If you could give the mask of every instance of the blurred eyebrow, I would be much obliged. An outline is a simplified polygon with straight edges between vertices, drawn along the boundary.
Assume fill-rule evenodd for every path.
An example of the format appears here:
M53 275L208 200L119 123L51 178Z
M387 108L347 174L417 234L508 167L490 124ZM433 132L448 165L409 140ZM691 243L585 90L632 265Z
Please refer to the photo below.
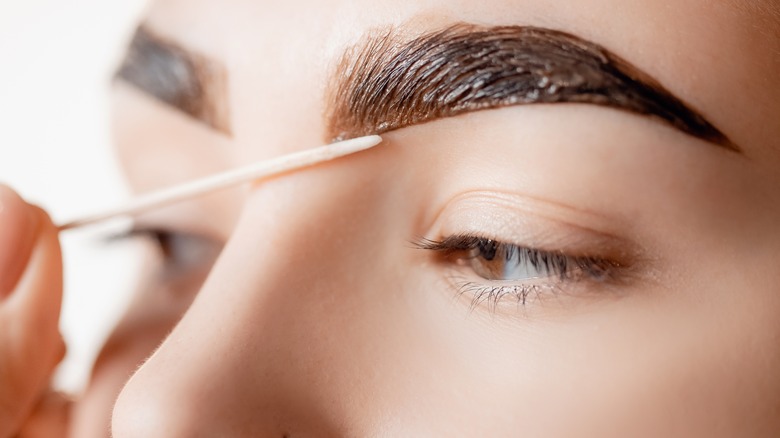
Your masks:
M227 75L224 67L217 62L159 36L144 26L140 26L133 37L126 55L117 72L115 78L126 82L155 98L181 111L216 130L229 135L231 133L227 101Z
M338 64L327 94L326 133L333 140L384 132L437 119L474 111L515 105L543 103L584 103L604 106L658 119L686 134L736 152L741 151L728 137L649 75L602 47L565 32L529 26L480 27L468 24L458 24L405 41L395 29L369 35L346 52Z

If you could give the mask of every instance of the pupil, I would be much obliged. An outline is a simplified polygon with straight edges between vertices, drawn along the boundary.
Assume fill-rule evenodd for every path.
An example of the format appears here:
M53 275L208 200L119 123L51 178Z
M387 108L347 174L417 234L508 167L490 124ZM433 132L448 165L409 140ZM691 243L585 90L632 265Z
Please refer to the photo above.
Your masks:
M481 255L485 260L490 261L494 259L497 251L497 242L490 240L481 240L478 245L478 249Z

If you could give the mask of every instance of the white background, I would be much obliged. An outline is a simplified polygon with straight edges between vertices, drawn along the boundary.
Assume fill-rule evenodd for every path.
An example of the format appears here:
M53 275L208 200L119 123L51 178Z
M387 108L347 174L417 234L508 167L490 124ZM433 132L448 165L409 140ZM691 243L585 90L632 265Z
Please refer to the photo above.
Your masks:
M0 182L10 185L30 201L43 206L58 221L120 203L128 197L110 143L107 92L110 78L146 2L142 0L0 0ZM98 237L106 230L88 230L62 233L65 262L65 300L61 324L68 346L68 355L56 379L56 386L75 393L82 388L97 350L127 302L137 264L130 244L103 245Z

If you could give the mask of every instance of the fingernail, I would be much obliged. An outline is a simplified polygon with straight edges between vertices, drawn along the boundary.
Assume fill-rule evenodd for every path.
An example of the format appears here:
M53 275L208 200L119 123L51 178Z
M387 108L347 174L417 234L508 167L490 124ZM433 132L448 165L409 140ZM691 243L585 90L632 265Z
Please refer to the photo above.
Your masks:
M5 298L14 288L26 266L34 245L40 219L36 211L28 205L12 190L6 186L0 184L0 299Z

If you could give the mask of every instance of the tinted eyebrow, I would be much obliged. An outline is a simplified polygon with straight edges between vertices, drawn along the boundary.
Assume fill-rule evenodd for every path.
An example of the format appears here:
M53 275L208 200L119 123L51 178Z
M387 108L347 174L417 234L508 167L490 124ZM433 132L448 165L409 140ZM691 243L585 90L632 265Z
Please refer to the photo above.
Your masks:
M231 134L227 101L227 76L224 67L216 62L159 36L144 26L137 28L126 55L115 76L157 99L182 111L190 116L223 133Z
M388 131L411 125L473 111L522 104L549 103L585 103L610 107L659 119L687 134L733 151L740 151L722 132L651 77L623 59L600 46L564 32L529 26L482 27L466 24L457 24L443 30L432 32L406 41L393 29L371 35L347 51L340 61L328 92L327 135L334 140Z

